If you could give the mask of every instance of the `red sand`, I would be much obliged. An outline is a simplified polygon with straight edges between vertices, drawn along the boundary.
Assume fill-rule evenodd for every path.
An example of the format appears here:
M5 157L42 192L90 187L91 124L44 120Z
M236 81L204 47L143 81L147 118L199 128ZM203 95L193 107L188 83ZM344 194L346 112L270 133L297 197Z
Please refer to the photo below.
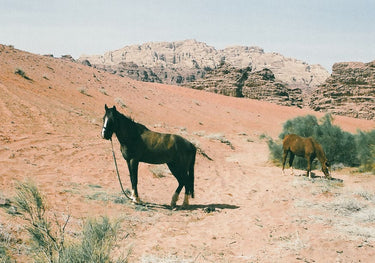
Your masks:
M375 177L350 173L349 169L333 171L333 177L344 180L344 184L330 183L324 180L309 181L304 177L282 176L281 169L268 161L268 146L258 136L266 134L276 139L285 121L294 117L312 114L320 118L323 114L303 109L279 106L264 102L229 97L173 86L133 81L64 60L40 56L0 46L0 196L10 198L14 195L16 182L31 178L46 196L49 208L62 218L69 213L72 217L67 228L72 232L77 231L85 218L107 216L113 219L121 219L122 232L117 253L125 254L131 249L129 262L370 262L374 257L375 225L374 214L370 212L368 221L360 218L359 213L374 207L374 203L357 196L359 192L366 192L374 198ZM116 105L118 109L153 130L179 134L197 144L214 160L212 162L198 154L196 163L195 198L190 200L191 210L171 210L159 208L141 209L130 203L116 204L113 200L121 195L115 171L109 142L100 138L105 102L109 106ZM156 166L141 163L139 171L139 192L142 200L159 204L169 204L178 182L166 171L162 177L154 176L150 169ZM375 122L344 117L334 116L334 124L350 132L375 129ZM364 205L361 211L343 215L331 207L341 200L356 200ZM28 244L26 235L22 235L22 222L0 209L0 222L6 224ZM114 139L123 184L130 188L127 166L120 156L118 140ZM16 68L22 69L31 81L14 74ZM19 261L30 259L26 254L17 255ZM219 140L230 142L234 149ZM314 171L318 177L323 175L321 171ZM178 203L182 203L183 194Z

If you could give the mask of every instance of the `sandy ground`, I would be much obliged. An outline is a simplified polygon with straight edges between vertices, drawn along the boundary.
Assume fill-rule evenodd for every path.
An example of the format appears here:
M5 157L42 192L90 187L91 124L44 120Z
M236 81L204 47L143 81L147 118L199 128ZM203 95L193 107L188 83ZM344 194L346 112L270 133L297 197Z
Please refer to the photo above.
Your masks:
M62 220L71 214L67 233L73 236L85 219L107 216L114 220L121 220L121 232L115 256L129 254L129 262L371 262L375 256L375 176L353 173L348 169L333 171L334 182L321 179L322 171L315 171L316 178L310 180L303 176L282 176L281 169L268 161L268 147L259 135L266 134L276 139L285 121L294 117L312 114L320 118L323 114L291 107L284 107L253 100L233 98L174 86L137 82L127 78L122 78L65 60L31 54L0 45L0 198L13 198L17 182L31 179L46 197L49 208ZM139 170L139 189L141 200L158 205L146 207L127 202L120 204L114 201L122 196L115 172L110 143L100 137L105 102L108 106L116 105L118 110L155 131L179 134L198 145L213 161L198 154L195 169L195 199L191 199L189 209L171 210L163 205L169 204L177 182L165 166L141 164ZM19 263L29 261L32 256L23 249L29 243L23 227L25 222L0 208L0 230L18 241L11 249ZM375 129L375 122L335 116L333 123L350 132ZM120 173L126 188L130 186L126 164L120 156L119 144L116 138L114 142ZM13 73L16 69L22 69L31 81ZM306 173L296 170L299 175Z

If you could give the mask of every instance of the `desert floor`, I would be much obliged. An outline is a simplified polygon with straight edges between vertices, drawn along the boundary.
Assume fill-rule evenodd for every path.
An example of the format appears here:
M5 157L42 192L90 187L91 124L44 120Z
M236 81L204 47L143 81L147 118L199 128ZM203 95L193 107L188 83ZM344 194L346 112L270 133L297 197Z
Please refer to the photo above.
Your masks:
M268 147L261 134L277 139L284 122L294 117L312 114L320 118L323 114L293 107L285 107L253 100L228 97L174 86L139 82L116 76L65 60L31 54L0 45L0 200L13 199L17 182L33 181L46 198L49 210L62 222L70 214L66 233L73 238L86 219L104 216L121 221L121 231L114 256L128 256L129 262L371 262L375 256L375 176L355 173L352 168L332 171L333 180L325 180L321 171L315 170L313 179L305 178L305 171L296 170L296 176L282 175L281 168L270 162ZM213 161L198 153L195 168L195 198L190 200L189 208L171 210L168 206L178 183L165 165L140 164L138 190L141 198L148 206L135 205L128 201L117 203L122 194L116 177L110 142L100 138L105 105L116 105L118 110L155 131L178 134L199 146ZM32 256L23 249L29 242L24 228L25 221L8 213L5 207L0 208L0 232L10 240L18 240L11 249L19 262L28 262ZM334 124L349 132L374 129L375 122L338 116L334 116ZM120 153L118 140L114 138L114 145L124 186L130 188L127 166ZM14 73L17 68L22 69L30 80ZM182 192L178 205L183 202Z

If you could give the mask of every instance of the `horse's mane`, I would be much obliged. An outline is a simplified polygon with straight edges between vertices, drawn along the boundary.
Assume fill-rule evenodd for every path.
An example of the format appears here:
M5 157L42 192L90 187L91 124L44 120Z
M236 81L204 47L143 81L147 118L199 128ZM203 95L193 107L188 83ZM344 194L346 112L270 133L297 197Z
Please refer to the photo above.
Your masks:
M147 130L149 129L146 126L135 121L134 118L130 117L127 116L117 111L116 112L118 113L116 114L119 119L127 123L127 125L130 125L136 128L137 128L138 131Z

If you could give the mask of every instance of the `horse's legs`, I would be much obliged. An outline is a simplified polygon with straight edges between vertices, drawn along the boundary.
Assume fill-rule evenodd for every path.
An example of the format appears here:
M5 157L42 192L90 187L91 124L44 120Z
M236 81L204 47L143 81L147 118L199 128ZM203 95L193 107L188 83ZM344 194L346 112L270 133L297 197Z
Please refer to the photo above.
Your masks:
M307 177L311 179L311 168L313 157L312 159L309 155L307 158L306 156L307 162Z
M189 205L189 194L186 194L185 192L184 200L182 206L184 207L188 207Z
M288 150L284 150L283 153L282 169L282 174L285 175L284 169L285 167L286 159L288 154Z
M294 160L295 154L292 152L290 152L289 163L289 165L291 169L291 175L295 176L294 175L294 173L292 165Z
M178 200L179 195L182 189L185 185L184 178L181 174L180 169L178 169L174 163L168 163L167 165L172 173L176 178L179 184L174 194L173 194L170 206L173 207L175 207ZM185 202L186 197L185 195L184 204Z
M178 201L179 195L184 185L179 181L181 180L178 180L179 184L175 192L172 197L171 203L170 205L172 208L176 206L176 202Z
M139 162L133 159L129 159L131 160L127 160L128 168L129 170L132 187L132 192L131 197L133 202L138 203L140 202L140 198L139 197L137 188L138 178L138 168Z

